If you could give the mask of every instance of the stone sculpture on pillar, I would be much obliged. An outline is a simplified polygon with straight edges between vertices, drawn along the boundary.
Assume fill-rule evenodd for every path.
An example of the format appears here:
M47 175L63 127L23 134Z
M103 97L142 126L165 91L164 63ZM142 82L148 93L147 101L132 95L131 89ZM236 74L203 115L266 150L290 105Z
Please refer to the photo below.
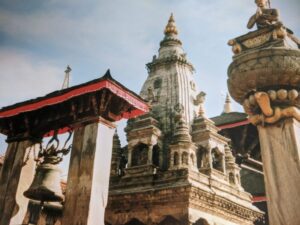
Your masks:
M297 214L300 207L300 197L298 188L300 185L300 148L299 144L300 124L300 98L299 94L300 86L300 59L299 40L294 36L292 31L279 22L278 11L274 9L266 9L266 0L255 0L259 8L257 13L251 17L247 28L251 28L256 22L258 30L246 34L229 41L234 53L233 60L228 70L228 88L231 95L236 101L243 105L245 112L249 115L249 119L251 123L258 126L262 155L267 195L270 224L280 225L289 224L300 224L300 219Z
M277 9L275 9L267 8L267 1L265 0L255 0L255 4L256 3L258 7L256 13L250 18L248 23L247 26L250 30L256 23L258 29L266 27L273 24L279 23L279 13Z

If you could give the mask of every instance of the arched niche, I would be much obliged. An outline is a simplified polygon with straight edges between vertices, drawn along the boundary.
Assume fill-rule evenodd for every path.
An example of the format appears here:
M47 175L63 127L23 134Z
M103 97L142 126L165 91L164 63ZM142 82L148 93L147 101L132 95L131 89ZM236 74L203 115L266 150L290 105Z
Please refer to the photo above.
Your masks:
M196 154L197 156L196 155L197 161L197 165L198 169L205 167L205 156L207 152L206 148L205 148L202 146L200 146L197 150Z
M155 80L153 84L154 89L158 89L161 88L162 84L162 79L159 78Z
M235 184L235 177L234 173L230 172L229 175L229 183L231 184Z
M181 225L180 221L179 221L173 217L169 215L165 217L158 225Z
M189 155L187 152L183 152L182 155L182 165L188 165L188 161Z
M140 143L135 146L132 151L132 157L131 166L135 166L146 165L148 160L148 146L146 144Z
M159 159L160 155L160 149L158 145L157 144L153 146L152 156L152 160L153 164L154 165L158 167L159 167L159 163L160 163Z
M173 165L176 166L180 165L179 164L179 156L178 152L175 152L173 157L174 157L173 161Z
M203 218L198 219L195 223L192 224L195 225L211 225L207 222L208 221Z
M224 159L222 152L216 147L211 150L212 166L213 168L222 172L224 172L223 169L224 162L222 161L224 161L223 157Z
M128 222L123 225L146 225L137 219L135 218L134 218L132 219Z

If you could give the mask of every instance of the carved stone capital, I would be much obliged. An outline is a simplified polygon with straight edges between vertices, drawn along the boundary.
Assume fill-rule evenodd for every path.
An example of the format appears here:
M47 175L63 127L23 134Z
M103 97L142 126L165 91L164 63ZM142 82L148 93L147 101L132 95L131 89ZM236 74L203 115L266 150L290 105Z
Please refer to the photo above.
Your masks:
M300 112L299 108L300 104L300 98L298 90L294 89L289 90L285 89L280 89L278 90L270 90L266 92L256 92L252 94L247 98L244 101L243 105L245 112L249 115L249 119L252 124L257 125L266 123L271 124L275 123L281 119L286 118L294 118L300 122Z

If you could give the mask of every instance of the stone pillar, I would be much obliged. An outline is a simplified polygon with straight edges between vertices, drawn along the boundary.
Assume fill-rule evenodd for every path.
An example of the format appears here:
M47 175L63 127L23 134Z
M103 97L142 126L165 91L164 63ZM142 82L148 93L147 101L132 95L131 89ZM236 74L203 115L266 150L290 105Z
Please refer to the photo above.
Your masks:
M178 167L181 167L183 165L182 158L183 153L180 151L178 151L178 158L179 156L178 161Z
M172 169L174 165L174 152L172 151L170 156L169 167L170 168Z
M210 147L206 153L205 152L206 156L207 164L209 169L212 169L213 167L212 152L211 148Z
M4 162L3 167L0 174L0 225L9 225L22 224L24 218L27 211L29 199L23 196L23 192L28 189L33 179L35 170L35 163L33 159L33 155L30 156L26 164L24 165L25 159L29 152L34 146L33 142L29 140L23 141L17 141L9 143L6 153Z
M225 161L225 155L223 152L221 158L222 156L222 172L226 174L226 170Z
M293 225L300 224L299 210L300 208L300 196L299 192L300 184L300 123L294 119L290 118L282 121L273 125L263 126L258 126L260 141L261 151L263 162L264 174L267 196L267 200L270 224L279 225L284 225L289 224Z
M148 163L146 164L153 164L153 145L149 145L148 148Z
M62 225L93 225L95 224L104 225L104 213L107 202L108 194L110 168L112 151L112 143L114 132L114 127L105 125L101 123L92 123L76 129L74 132L73 145L70 162L68 178L67 182L66 199L63 214Z
M134 149L128 149L128 160L127 167L131 167L132 161L132 150Z

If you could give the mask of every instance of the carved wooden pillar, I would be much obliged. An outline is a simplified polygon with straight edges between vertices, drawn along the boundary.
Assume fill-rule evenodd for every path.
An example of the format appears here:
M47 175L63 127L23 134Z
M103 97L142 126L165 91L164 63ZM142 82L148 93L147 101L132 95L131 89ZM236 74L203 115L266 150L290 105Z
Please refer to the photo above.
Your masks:
M33 154L29 155L29 159L27 161L25 165L24 163L27 156L31 149L35 147L32 141L28 140L22 141L9 142L2 170L0 172L0 225L9 225L22 224L24 218L26 213L29 200L23 196L23 192L28 189L33 179L34 174L35 170L35 163L33 159Z
M265 185L266 188L268 208L270 224L278 225L291 224L300 224L299 210L300 206L300 197L299 193L300 181L300 123L294 119L286 119L283 121L274 125L262 126L258 126L262 158L263 162Z
M114 131L114 127L105 125L101 123L92 123L79 128L74 131L73 146L71 154L70 165L69 170L65 204L62 223L64 225L85 225L104 224L104 213L107 202L110 170L110 166L112 151L112 143Z

